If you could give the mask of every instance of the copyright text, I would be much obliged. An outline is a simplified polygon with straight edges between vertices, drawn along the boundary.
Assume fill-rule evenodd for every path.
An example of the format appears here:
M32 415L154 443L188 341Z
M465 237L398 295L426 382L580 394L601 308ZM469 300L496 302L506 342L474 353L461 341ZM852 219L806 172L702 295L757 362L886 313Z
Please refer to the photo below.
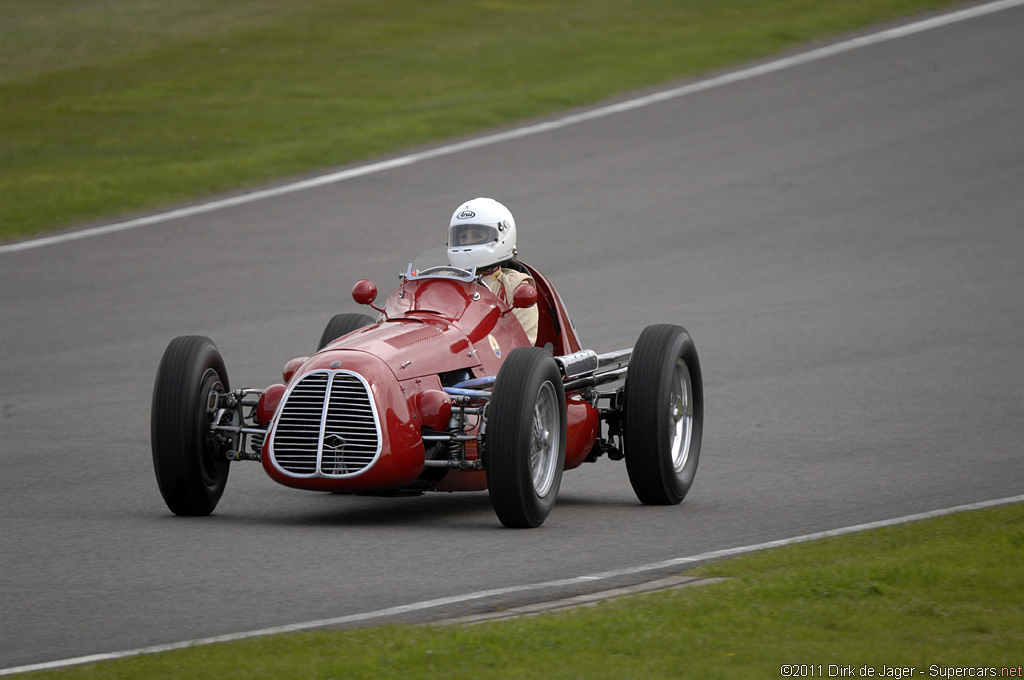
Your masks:
M932 665L926 668L880 665L864 665L860 666L832 664L783 664L780 668L780 676L790 678L891 678L897 680L914 677L953 678L984 678L1009 677L1024 678L1024 667L1019 665L1015 667L969 666L960 667Z

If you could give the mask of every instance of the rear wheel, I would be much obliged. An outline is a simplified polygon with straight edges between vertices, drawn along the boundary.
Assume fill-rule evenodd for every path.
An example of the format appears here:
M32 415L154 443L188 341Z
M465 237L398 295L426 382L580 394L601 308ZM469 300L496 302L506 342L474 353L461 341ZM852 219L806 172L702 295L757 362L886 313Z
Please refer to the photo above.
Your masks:
M356 313L342 313L336 315L329 321L322 334L317 347L317 351L322 350L329 343L355 330L374 324L374 319L368 315Z
M498 518L505 526L518 528L537 527L545 521L557 498L564 466L566 447L566 407L561 375L551 355L541 348L522 347L512 350L498 373L487 413L485 461L489 495Z
M211 339L200 336L182 336L172 340L165 352L158 371L154 389L151 416L151 444L154 467L159 488L168 508L177 515L202 516L210 514L216 506L224 490L230 467L226 452L230 445L220 441L211 433L210 428L217 404L216 394L230 391L228 376L222 357Z
M667 324L651 326L645 329L634 347L625 382L625 459L630 482L639 500L645 504L666 505L680 503L691 487L699 460L704 412L702 374L695 346L688 332L682 327Z

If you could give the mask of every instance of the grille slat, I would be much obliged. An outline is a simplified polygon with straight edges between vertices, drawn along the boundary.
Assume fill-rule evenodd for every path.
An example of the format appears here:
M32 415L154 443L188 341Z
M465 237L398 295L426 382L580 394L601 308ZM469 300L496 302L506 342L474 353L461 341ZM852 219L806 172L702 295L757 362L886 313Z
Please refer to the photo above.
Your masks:
M344 477L357 474L368 468L379 454L381 443L378 421L366 384L355 374L344 371L319 371L304 376L288 395L282 408L270 445L272 459L285 473L296 476Z

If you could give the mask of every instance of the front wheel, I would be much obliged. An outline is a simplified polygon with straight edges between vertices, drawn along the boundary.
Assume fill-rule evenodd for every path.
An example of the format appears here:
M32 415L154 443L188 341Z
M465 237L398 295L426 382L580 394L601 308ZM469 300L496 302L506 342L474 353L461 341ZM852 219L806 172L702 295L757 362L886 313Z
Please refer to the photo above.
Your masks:
M341 313L332 317L325 328L318 343L317 351L321 350L331 342L351 332L370 325L374 324L374 319L368 315L357 313Z
M667 324L646 327L633 349L625 384L624 452L629 478L635 493L642 503L653 505L669 505L681 502L691 487L696 471L700 454L704 408L702 374L695 346L688 332L682 327Z
M537 527L545 521L555 503L560 486L566 451L566 405L561 375L553 358L546 350L532 347L520 347L512 350L497 375L491 400L487 408L485 461L488 489L493 508L502 524L508 527L523 528Z
M217 403L216 395L230 390L228 377L222 357L211 339L200 336L182 336L171 341L160 364L154 388L151 416L151 443L153 462L159 489L169 509L179 516L206 516L214 510L225 488L230 466L225 454L228 446L218 440L210 430Z

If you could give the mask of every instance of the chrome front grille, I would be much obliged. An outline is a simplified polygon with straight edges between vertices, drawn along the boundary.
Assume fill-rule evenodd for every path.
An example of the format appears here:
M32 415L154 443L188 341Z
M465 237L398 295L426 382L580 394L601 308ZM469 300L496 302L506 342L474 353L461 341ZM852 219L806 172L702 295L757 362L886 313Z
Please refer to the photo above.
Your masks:
M270 444L270 454L277 467L290 476L335 478L353 476L367 469L380 453L381 445L379 423L367 383L357 374L346 371L317 371L302 377L286 396Z

